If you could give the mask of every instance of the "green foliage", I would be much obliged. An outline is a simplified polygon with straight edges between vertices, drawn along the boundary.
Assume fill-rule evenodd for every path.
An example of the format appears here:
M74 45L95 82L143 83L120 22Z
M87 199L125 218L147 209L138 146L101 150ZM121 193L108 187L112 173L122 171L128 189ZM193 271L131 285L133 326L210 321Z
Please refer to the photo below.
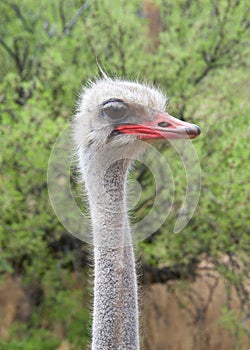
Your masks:
M53 324L63 319L66 335L74 349L84 348L88 331L82 336L82 323L87 324L87 313L78 291L60 287L62 281L55 273L61 274L65 267L80 271L79 244L60 243L66 232L57 220L49 203L46 180L47 166L52 146L74 111L74 101L82 83L98 73L96 59L112 75L151 80L166 90L171 99L169 110L172 114L196 123L201 126L202 134L195 142L202 169L202 183L201 198L195 214L186 229L177 235L172 233L185 191L185 176L180 162L170 148L166 149L175 181L176 197L166 224L149 240L139 245L145 263L155 264L182 265L186 272L191 261L196 261L205 256L212 260L220 273L233 285L241 287L248 276L247 257L250 252L250 210L249 157L249 123L248 82L246 73L249 69L249 23L246 16L249 11L247 2L234 0L207 1L155 1L160 10L160 26L156 49L153 38L148 31L148 21L142 10L142 1L128 1L99 1L64 0L60 1L4 0L0 3L1 20L0 35L0 132L1 143L0 164L0 215L1 219L0 236L0 272L22 271L27 281L31 279L38 281L46 291L41 310L34 313L36 328L24 328L14 332L10 343L0 343L2 349L56 348L59 343L52 335ZM142 175L145 192L142 199L143 205L138 210L148 210L152 202L153 183L146 172ZM44 329L41 320L49 309L48 330ZM228 256L228 264L221 264L221 256ZM65 309L69 317L67 321L64 317ZM243 298L244 309L248 300ZM142 173L140 168L135 175Z
M239 339L237 346L234 350L241 350L242 348L242 344L240 340L244 335L244 334L247 329L243 322L238 321L242 319L242 315L241 315L234 310L231 309L226 307L223 307L221 311L222 315L220 319L220 323L226 328L228 329L233 336L237 339Z
M0 339L0 345L1 349L10 350L18 349L22 350L31 349L57 349L61 343L62 339L66 339L73 349L78 350L84 349L87 344L89 335L90 327L89 313L86 307L86 302L87 298L83 291L85 287L83 283L85 277L84 272L74 275L65 269L61 269L53 265L57 262L50 262L50 269L45 271L41 285L44 294L43 300L38 306L33 308L33 312L31 317L28 322L24 323L20 321L16 321L12 326L10 331L10 341L5 341ZM27 282L31 283L29 277Z
M23 324L19 326L18 331L22 331L26 336L21 339L13 339L9 342L5 342L0 339L0 345L2 350L31 350L35 349L40 350L44 350L45 348L49 350L53 350L57 348L60 343L59 339L53 339L53 335L49 334L51 333L45 329L32 329L31 331L27 330L26 326Z
M65 336L74 347L74 349L83 349L86 345L89 334L89 314L86 308L86 295L84 295L82 290L85 287L82 282L84 276L84 272L74 277L68 272L64 270L58 273L56 270L51 270L46 273L43 279L43 289L45 292L45 302L41 311L41 315L37 314L36 322L40 323L40 318L46 319L47 325L50 329L61 327Z

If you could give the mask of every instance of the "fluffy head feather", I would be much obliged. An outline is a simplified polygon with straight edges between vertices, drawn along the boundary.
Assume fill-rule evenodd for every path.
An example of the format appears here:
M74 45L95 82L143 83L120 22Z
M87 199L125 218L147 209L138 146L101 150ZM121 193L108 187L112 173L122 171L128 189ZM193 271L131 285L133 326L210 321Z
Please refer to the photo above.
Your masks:
M77 112L74 119L74 140L77 148L85 148L94 143L98 149L103 144L107 143L109 136L113 129L113 121L103 117L101 110L104 102L113 99L123 100L128 106L137 106L137 117L142 117L147 115L147 110L165 111L167 101L165 96L157 89L148 85L117 79L104 78L90 83L88 87L84 87L78 105ZM122 143L126 140L132 140L136 138L133 136L123 137L123 141L119 138L114 141Z

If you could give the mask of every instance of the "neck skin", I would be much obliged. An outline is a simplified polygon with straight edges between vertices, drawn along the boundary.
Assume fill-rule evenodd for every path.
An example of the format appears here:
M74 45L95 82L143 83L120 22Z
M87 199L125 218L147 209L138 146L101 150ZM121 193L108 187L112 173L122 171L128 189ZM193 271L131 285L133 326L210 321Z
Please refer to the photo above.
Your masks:
M92 335L92 350L139 350L139 344L137 288L135 262L133 248L132 244L126 207L126 179L129 160L117 160L104 172L105 163L102 158L98 163L98 169L92 166L86 180L86 184L89 200L93 230L94 258L95 267L94 272L94 305Z

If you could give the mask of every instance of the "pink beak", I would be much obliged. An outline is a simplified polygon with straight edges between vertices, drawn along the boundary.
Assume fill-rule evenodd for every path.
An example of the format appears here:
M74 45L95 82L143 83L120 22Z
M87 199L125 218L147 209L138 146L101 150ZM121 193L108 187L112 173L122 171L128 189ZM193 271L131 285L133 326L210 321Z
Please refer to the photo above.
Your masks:
M197 125L185 122L173 117L167 113L160 113L155 116L153 121L148 122L143 124L122 124L115 127L115 131L116 130L124 134L137 135L139 139L143 140L152 139L193 139L199 136L201 132L200 128Z

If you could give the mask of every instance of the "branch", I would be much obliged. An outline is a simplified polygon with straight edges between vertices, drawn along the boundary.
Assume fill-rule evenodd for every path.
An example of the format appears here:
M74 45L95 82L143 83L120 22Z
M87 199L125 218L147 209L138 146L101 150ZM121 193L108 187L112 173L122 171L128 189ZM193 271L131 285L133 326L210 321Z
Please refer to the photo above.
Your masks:
M14 41L14 52L0 37L0 44L8 53L15 62L16 66L21 77L22 79L23 77L23 75L24 69L28 55L29 49L28 45L25 46L23 53L23 57L21 57L19 48L18 43L18 38L15 38Z
M66 24L66 20L64 10L64 0L60 0L59 3L59 14L62 24L62 28L65 28Z
M0 38L0 44L8 53L14 60L15 58L15 54L7 44Z
M217 3L213 1L214 9L214 13L219 25L218 32L218 39L213 47L207 51L202 51L201 54L206 65L201 73L194 79L193 83L196 85L207 76L210 71L223 65L224 64L217 62L222 58L228 57L235 49L236 45L240 44L240 39L238 38L233 40L233 42L226 42L227 46L225 49L225 28L227 24L230 20L230 15L236 8L239 4L238 0L233 3L229 0L223 14L221 14Z
M19 8L16 4L11 4L10 7L14 10L18 17L22 22L24 26L24 27L28 32L33 33L33 29L30 27L25 18L22 14Z
M16 64L16 66L20 75L23 81L24 75L24 67L27 57L28 53L28 49L27 44L25 48L24 47L23 57L21 57L20 49L18 44L20 39L16 38L14 40L13 46L14 44L14 57L13 57Z
M85 4L81 6L71 20L64 26L63 30L63 34L69 34L73 28L76 23L78 19L81 15L90 5L91 1L89 0L85 2Z
M146 284L151 283L149 284L160 283L165 283L170 280L178 280L185 277L191 277L189 276L195 277L196 275L196 268L199 261L198 259L194 258L189 261L188 266L183 264L177 264L173 266L165 266L161 268L156 267L148 265L144 265L143 268L143 283Z

